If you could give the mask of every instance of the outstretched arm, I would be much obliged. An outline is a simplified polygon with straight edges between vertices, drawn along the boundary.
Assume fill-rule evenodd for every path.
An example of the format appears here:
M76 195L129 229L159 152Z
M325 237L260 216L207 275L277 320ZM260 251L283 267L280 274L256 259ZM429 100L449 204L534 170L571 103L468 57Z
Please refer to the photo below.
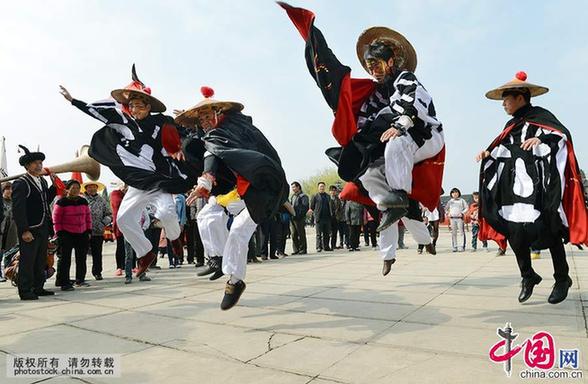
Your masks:
M88 104L80 100L73 98L69 92L64 86L60 86L60 92L66 100L86 114L106 124L112 123L121 124L126 124L128 121L123 112L116 108L116 104L114 101L108 100Z

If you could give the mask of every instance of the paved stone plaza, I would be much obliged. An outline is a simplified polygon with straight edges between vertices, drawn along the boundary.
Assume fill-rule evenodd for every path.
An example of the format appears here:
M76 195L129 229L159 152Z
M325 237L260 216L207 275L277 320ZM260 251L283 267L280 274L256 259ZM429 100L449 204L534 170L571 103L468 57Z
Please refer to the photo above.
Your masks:
M106 246L104 281L89 281L93 285L33 302L21 302L8 282L0 284L0 383L215 383L254 384L403 383L429 383L584 382L581 380L520 380L519 372L525 368L522 352L513 359L512 377L507 379L502 364L492 363L488 357L489 348L499 341L496 331L508 321L519 335L514 344L521 343L538 331L548 331L554 336L556 348L580 349L580 369L586 369L588 346L586 321L588 272L588 252L567 247L571 276L574 283L567 301L551 306L546 300L553 283L551 261L547 253L533 263L544 279L524 306L517 302L520 281L512 252L496 258L494 246L490 252L451 253L448 234L444 231L440 239L438 256L416 254L416 246L407 234L408 249L401 251L390 275L381 277L381 263L375 251L367 247L353 253L342 251L289 257L249 266L246 290L238 306L227 312L219 310L225 279L214 282L196 277L193 265L184 265L181 269L169 270L167 259L158 259L163 270L150 273L153 281L124 285L122 277L113 277L114 266L113 245ZM118 378L6 378L7 355L24 353L77 353L118 354L122 356L122 376ZM53 278L45 287L55 290Z

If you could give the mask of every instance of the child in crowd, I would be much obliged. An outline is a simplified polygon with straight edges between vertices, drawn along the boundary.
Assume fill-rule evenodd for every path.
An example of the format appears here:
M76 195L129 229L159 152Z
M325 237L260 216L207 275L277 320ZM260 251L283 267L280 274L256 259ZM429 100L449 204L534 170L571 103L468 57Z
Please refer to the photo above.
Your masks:
M464 217L468 210L468 206L465 200L461 196L461 191L457 188L453 188L450 193L451 198L447 203L445 208L446 214L449 220L452 236L452 244L453 252L463 252L465 249L465 243L466 241L464 229ZM458 234L460 238L458 241Z
M475 252L477 249L477 244L479 228L479 223L478 219L479 215L479 192L473 192L472 195L473 199L473 203L469 207L468 215L470 218L472 226L472 241L471 239L472 250ZM486 240L482 240L482 248L488 252L488 244Z

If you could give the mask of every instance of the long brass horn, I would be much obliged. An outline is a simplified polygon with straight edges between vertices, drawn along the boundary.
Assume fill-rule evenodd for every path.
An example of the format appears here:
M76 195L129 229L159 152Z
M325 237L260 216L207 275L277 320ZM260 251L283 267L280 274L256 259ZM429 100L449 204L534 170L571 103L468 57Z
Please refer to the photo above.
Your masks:
M72 161L54 166L46 167L56 174L70 172L81 172L86 174L89 179L95 181L99 179L100 175L100 165L97 161L90 157L88 153L89 148L88 144L81 147L79 156ZM14 180L26 174L24 173L0 179L0 182Z

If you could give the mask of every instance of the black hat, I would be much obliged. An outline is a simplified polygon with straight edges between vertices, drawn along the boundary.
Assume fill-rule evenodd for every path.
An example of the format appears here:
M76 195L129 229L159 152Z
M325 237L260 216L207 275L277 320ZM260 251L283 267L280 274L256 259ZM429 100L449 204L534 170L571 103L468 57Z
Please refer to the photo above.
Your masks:
M39 152L30 152L29 149L22 145L18 146L24 151L24 155L22 155L19 159L19 163L21 166L25 166L30 163L34 161L40 160L43 161L45 160L45 156L43 153Z

